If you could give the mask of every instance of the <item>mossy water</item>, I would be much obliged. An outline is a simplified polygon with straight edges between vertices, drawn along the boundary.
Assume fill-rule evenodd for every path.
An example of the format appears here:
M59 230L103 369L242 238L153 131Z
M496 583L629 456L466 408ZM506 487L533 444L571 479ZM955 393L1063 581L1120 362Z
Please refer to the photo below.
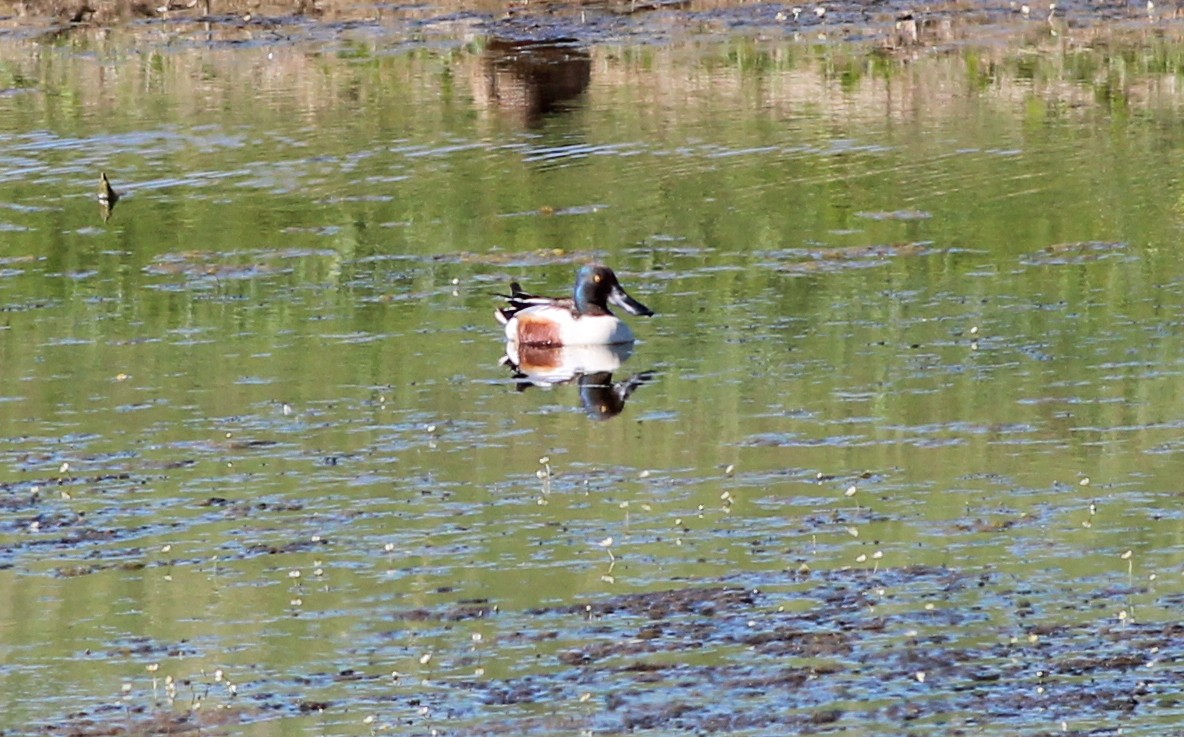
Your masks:
M692 39L656 45L494 42L436 28L403 37L346 27L329 40L213 40L181 24L155 46L136 28L0 43L0 308L0 600L2 733L177 730L178 722L251 734L684 732L785 730L1037 733L1121 725L1128 734L1160 734L1180 716L1168 683L1182 583L1178 490L1181 276L1179 44L1155 34L1058 36L1042 25L1010 47L893 56L880 48L781 37ZM640 339L612 380L646 374L612 418L592 419L578 385L527 386L507 369L493 309L512 279L539 293L563 293L588 259L604 260L657 316L628 319ZM102 170L122 196L108 213L96 201Z

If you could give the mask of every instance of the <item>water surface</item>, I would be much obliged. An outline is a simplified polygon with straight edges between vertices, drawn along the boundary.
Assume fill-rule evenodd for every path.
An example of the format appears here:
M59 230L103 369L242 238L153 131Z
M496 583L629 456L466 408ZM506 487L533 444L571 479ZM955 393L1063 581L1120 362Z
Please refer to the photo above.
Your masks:
M1170 682L1182 585L1178 494L1182 305L1179 44L1169 36L1082 34L1074 46L1042 26L1013 46L909 54L788 36L645 44L530 44L445 33L404 43L347 33L322 43L213 43L187 31L147 47L129 30L0 43L0 549L0 733L84 733L167 730L170 718L254 734L730 732L1038 733L1122 727L1127 734L1161 734L1181 716ZM602 259L657 316L629 319L640 339L610 382L635 381L627 402L607 407L600 384L528 386L499 361L505 349L492 310L512 279L539 293L566 293L579 264ZM109 213L95 202L99 170L124 194Z

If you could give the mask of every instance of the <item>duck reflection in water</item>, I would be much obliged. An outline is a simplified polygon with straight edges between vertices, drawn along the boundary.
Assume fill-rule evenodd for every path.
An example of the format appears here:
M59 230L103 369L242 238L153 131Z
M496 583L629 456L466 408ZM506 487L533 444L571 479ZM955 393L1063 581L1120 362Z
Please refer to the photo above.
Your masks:
M519 124L528 127L538 126L547 115L568 109L570 103L587 89L591 76L592 63L588 52L575 46L575 39L554 39L543 42L507 40L494 37L487 41L482 60L482 78L475 84L474 97L479 106L517 118Z
M652 380L655 372L647 371L632 374L625 380L614 382L613 375L632 354L633 343L609 345L568 346L552 347L521 344L511 341L506 344L506 353L501 362L512 370L518 391L524 391L532 386L548 388L565 384L576 383L579 388L580 400L587 415L593 420L607 420L620 414L629 398L636 389Z

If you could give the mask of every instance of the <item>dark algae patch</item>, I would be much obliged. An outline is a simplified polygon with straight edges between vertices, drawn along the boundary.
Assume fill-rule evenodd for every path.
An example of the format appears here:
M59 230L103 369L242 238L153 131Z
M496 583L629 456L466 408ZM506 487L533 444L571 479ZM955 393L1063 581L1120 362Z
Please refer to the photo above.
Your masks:
M940 723L957 728L1032 731L1047 723L1049 732L1062 732L1058 722L1106 721L1132 714L1178 714L1173 663L1184 653L1182 624L1097 621L1037 628L1002 622L980 610L979 623L967 628L966 614L956 602L941 599L969 589L989 599L1001 583L999 577L934 568L914 567L876 572L849 570L811 576L810 582L779 594L727 586L705 586L630 595L527 613L539 619L578 616L584 620L577 647L561 649L551 674L471 686L493 704L550 700L592 684L604 687L604 712L588 721L598 732L615 733L644 729L692 733L725 733L748 730L820 730L862 724L905 730L913 723ZM785 586L785 581L765 580L767 587ZM1106 655L1081 656L1102 649ZM928 594L913 599L908 591Z
M183 710L180 699L157 714L141 706L116 712L105 707L69 716L43 733L58 735L213 733L231 723L327 714L345 717L359 699L378 701L372 724L402 725L413 734L430 734L428 714L450 713L458 734L547 734L569 729L607 735L649 731L683 734L846 733L847 729L880 729L886 733L1097 734L1097 726L1150 717L1166 723L1181 717L1175 664L1184 656L1184 624L1092 617L1028 625L1006 611L1006 576L915 566L875 571L850 569L789 576L764 576L759 590L722 582L598 598L517 612L493 611L482 602L387 613L397 621L428 627L417 636L437 641L475 616L495 627L493 649L532 643L532 673L512 677L390 674L368 667L292 679L259 674L229 698L208 684L194 689L201 713ZM459 652L433 651L445 673ZM535 713L542 704L550 714L545 720Z

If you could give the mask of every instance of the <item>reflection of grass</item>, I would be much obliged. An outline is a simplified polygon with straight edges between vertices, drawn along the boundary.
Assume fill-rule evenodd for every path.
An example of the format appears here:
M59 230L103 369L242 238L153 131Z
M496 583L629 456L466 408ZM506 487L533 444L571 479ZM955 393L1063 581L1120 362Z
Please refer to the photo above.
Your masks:
M830 104L833 84L845 95L844 104L857 115L907 115L907 107L895 112L893 100L961 98L967 88L1002 101L1037 98L1050 107L1057 104L1114 109L1140 106L1155 99L1155 75L1176 76L1184 70L1184 47L1178 38L1153 36L1149 30L1111 31L1104 28L1077 29L1073 47L1026 27L1014 45L975 46L962 37L975 34L954 22L923 35L913 58L883 52L883 40L836 45L718 36L719 45L691 49L595 45L590 48L598 83L630 88L649 100L682 99L706 85L735 105L751 102L749 85L760 79L770 112L799 110L801 104ZM293 114L315 117L382 100L395 88L405 103L427 111L439 102L441 78L456 86L446 97L460 97L481 86L483 42L467 39L470 28L436 24L416 28L402 15L383 26L391 42L409 44L409 52L400 58L375 56L372 44L345 38L338 41L335 58L355 63L342 65L295 45L276 47L263 43L244 49L234 44L257 37L257 29L233 23L214 24L209 32L212 45L201 53L137 54L149 26L126 26L114 32L86 25L70 30L68 47L92 50L95 54L56 57L51 64L36 61L36 42L14 41L0 45L0 87L11 89L55 89L55 95L40 101L56 119L69 120L76 105L102 113L111 129L118 131L129 114L134 118L144 90L162 90L174 102L162 108L181 121L199 125L210 110L249 109L263 103L284 119ZM935 113L957 119L965 114L962 105L932 105ZM1113 59L1105 51L1125 43L1146 51ZM958 42L957 54L939 55L928 52ZM112 62L120 62L118 77L103 72ZM182 22L175 27L180 38L192 30ZM884 90L884 80L893 80L892 90ZM700 71L712 70L712 77L705 80ZM325 24L345 18L334 14Z
M0 89L13 90L20 90L35 89L37 86L37 80L27 76L13 65L5 64L0 64Z

